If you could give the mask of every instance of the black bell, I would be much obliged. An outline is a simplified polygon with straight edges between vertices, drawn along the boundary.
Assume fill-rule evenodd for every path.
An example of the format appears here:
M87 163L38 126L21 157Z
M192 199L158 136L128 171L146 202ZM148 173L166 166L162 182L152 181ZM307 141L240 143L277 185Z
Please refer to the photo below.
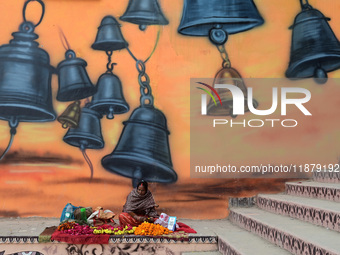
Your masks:
M0 119L9 121L15 119L21 122L42 122L55 120L56 116L53 108L52 101L51 78L54 68L50 65L50 61L48 53L42 49L38 47L38 43L33 41L39 37L34 32L34 25L29 22L25 22L20 25L19 31L12 34L14 38L8 44L0 46Z
M58 83L59 87L58 89L57 100L62 101L74 101L86 98L91 96L96 93L96 87L92 83L89 78L85 68L87 64L83 59L77 58L75 52L71 50L67 50L65 54L66 59L59 63L57 68L58 70Z
M97 112L85 107L81 110L80 120L77 128L70 128L62 140L70 145L84 149L100 149L104 147L104 143L101 131L100 118L101 117Z
M134 181L143 179L150 182L171 183L177 181L177 175L173 169L170 153L168 137L169 133L165 116L162 112L156 109L152 106L141 106L133 111L128 121L124 122L125 126L123 130L117 145L113 152L102 159L102 164L105 169L111 172L130 178Z
M120 29L120 25L114 17L110 16L107 16L102 19L100 26L99 25L98 30L96 38L95 43L92 44L92 48L96 50L109 51L113 51L122 49L128 47L128 43L124 39Z
M141 30L145 30L147 25L166 25L169 23L163 13L157 0L129 0L128 6L124 14L120 18L120 20L125 21L136 24L138 24Z
M81 111L80 119L79 124L77 128L70 128L62 140L70 145L80 148L82 152L83 156L89 167L91 171L90 182L92 181L93 177L93 166L90 159L86 153L85 149L100 149L104 147L104 143L101 131L100 118L101 116L96 112L92 110L85 107Z
M93 97L89 108L94 110L98 112L98 113L102 115L106 115L108 119L113 119L115 114L121 114L125 113L129 111L129 106L125 100L123 94L122 87L119 77L111 73L103 73L99 78L97 85L97 93Z
M181 22L178 28L178 32L184 35L195 36L208 36L215 43L220 45L225 43L228 34L233 34L245 31L251 29L264 23L264 21L257 9L253 1L254 0L184 0L184 4Z
M302 6L302 10L295 18L294 24L289 28L293 29L289 66L286 72L286 77L291 78L301 78L314 77L318 83L325 83L327 80L327 72L335 70L340 67L340 46L339 42L328 23L329 18L327 18L319 11L311 6L308 3Z

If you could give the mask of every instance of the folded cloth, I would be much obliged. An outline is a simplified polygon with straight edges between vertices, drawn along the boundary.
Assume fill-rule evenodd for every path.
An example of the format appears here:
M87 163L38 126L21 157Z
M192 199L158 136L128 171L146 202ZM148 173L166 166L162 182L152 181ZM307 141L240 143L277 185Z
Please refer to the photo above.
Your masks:
M57 230L52 234L51 239L56 241L69 243L72 244L108 244L109 239L110 235L106 234L97 235L93 234L87 235L71 235Z
M44 231L40 234L38 239L39 243L43 243L50 242L51 240L51 235L57 230L57 226L53 226L49 227L46 227Z
M186 233L196 233L194 234L198 233L193 229L187 225L183 223L179 222L177 222L178 226L178 229L177 226L175 232L184 231Z

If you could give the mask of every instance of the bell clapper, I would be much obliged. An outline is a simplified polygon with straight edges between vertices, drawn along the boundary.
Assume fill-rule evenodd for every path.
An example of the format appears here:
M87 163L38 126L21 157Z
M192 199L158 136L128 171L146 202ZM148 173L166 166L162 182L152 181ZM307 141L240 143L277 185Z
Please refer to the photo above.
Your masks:
M110 106L109 111L109 113L107 115L107 119L111 119L109 120L114 119L114 110L113 106Z
M209 38L212 43L217 46L222 45L223 45L227 42L228 38L228 33L222 29L222 25L216 24L211 30L210 28L209 34Z
M315 69L314 74L314 78L315 82L321 85L326 83L328 79L328 76L326 71L322 68L320 64L317 65L319 66Z
M147 27L148 26L144 24L140 24L142 25L139 25L139 29L142 31L145 31Z

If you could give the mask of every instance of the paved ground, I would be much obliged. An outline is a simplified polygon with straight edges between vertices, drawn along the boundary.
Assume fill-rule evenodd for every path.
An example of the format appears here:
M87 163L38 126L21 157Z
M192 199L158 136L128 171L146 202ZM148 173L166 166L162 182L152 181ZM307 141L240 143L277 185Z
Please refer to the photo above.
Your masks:
M47 227L59 225L59 218L30 217L26 218L0 218L0 236L39 236L42 231ZM198 235L203 236L216 236L215 229L222 224L227 221L227 219L215 220L200 220L180 219L179 221L184 223L196 230Z

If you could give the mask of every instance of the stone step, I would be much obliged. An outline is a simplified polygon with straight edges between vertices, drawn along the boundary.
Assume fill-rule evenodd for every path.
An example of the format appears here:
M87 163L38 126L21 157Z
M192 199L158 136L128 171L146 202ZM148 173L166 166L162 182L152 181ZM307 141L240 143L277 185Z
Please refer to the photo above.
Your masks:
M294 254L317 254L340 255L340 233L330 230L325 229L322 227L280 215L267 212L255 207L251 208L234 208L230 210L229 219L235 224L245 229L254 233Z
M340 203L310 198L299 197L282 194L259 194L257 197L257 203L258 207L264 210L274 213L292 217L301 220L330 229L340 232Z
M184 252L180 254L182 255L221 255L223 254L218 251L208 251L206 252Z
M313 180L318 182L335 183L340 183L340 169L337 168L338 165L335 165L334 170L335 171L327 171L313 172Z
M218 241L219 251L224 255L228 254L247 255L263 255L267 254L284 255L292 254L285 250L265 240L260 237L249 232L235 225L228 221L222 224L224 225L219 228L215 229L215 232L218 236Z
M285 187L286 193L290 195L314 198L328 200L338 202L340 202L340 183L325 183L309 181L306 181L302 182L286 182Z

